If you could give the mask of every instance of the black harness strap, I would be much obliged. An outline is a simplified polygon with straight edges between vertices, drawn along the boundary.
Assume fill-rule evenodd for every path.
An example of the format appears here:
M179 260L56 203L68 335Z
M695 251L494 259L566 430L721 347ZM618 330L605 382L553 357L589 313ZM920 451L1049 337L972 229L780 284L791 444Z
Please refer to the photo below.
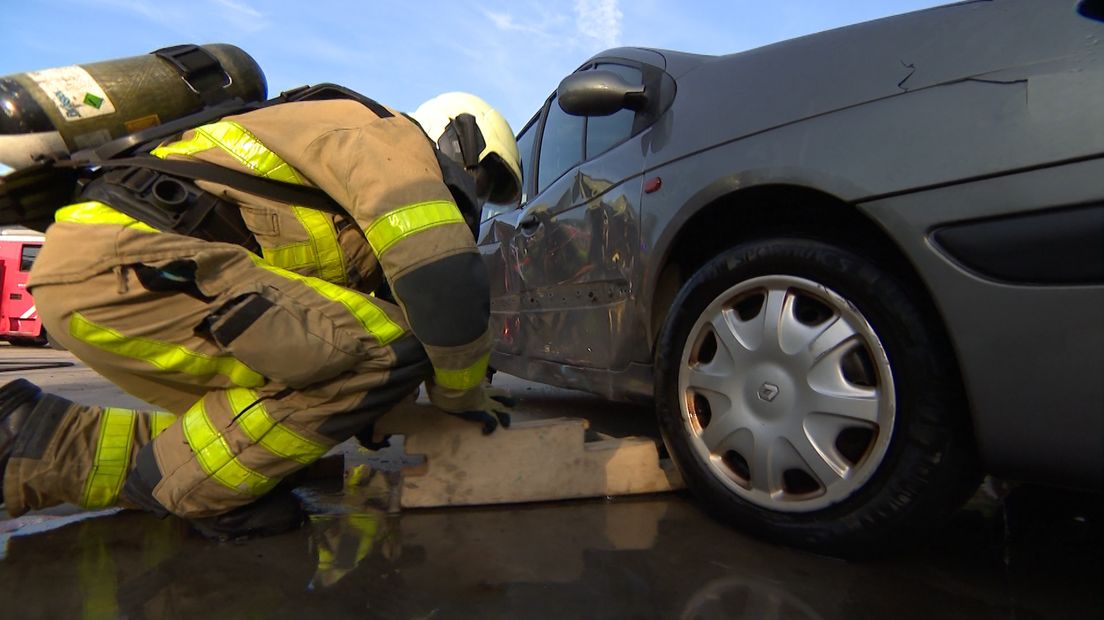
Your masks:
M101 201L124 213L161 231L172 232L210 241L233 243L259 255L261 250L256 238L246 225L237 206L197 187L194 183L144 168L130 167L108 171L89 183L82 192L82 199Z
M224 185L248 194L346 217L349 213L321 189L260 177L197 160L162 159L146 154L167 138L227 116L289 102L344 99L356 101L383 119L396 115L374 100L342 86L327 83L290 90L264 102L250 103L237 99L226 99L219 75L225 75L215 58L197 46L179 46L157 51L159 55L175 65L191 86L218 92L202 111L112 141L95 149L78 152L65 159L45 161L28 169L14 172L0 182L0 224L19 223L40 225L42 229L52 220L54 211L76 198L100 200L157 229L214 241L235 243L259 254L259 244L246 226L236 205L198 188L193 181L201 180ZM473 178L458 164L434 147L444 181L474 234L478 227L479 205Z
M348 88L333 83L324 83L313 86L305 86L282 93L279 99L283 102L292 101L311 101L340 99L356 101L369 109L380 118L387 118L395 116L392 112L374 100Z
M323 191L317 188L289 183L256 176L209 163L195 160L168 160L150 156L140 156L128 158L108 160L98 164L104 168L123 168L130 167L151 170L186 179L207 181L228 186L247 193L289 204L308 207L334 214L347 214L347 211Z

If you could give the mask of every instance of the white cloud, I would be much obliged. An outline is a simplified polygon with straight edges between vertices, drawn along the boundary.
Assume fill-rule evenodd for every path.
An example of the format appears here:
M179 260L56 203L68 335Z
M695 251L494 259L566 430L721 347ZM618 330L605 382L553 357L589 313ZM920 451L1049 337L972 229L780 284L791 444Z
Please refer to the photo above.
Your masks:
M95 0L91 2L86 0L86 4L102 9L106 7L149 21L170 31L192 34L192 32L218 30L227 28L250 33L264 29L271 24L265 15L242 0L201 0L184 4L167 2L151 3L146 0Z
M482 10L484 14L498 30L505 31L531 31L535 29L531 27L518 24L510 14L496 12L485 9Z
M165 10L161 7L147 3L141 0L102 0L101 6L105 6L112 7L121 11L134 14L153 22L161 24L169 23L174 17L170 12Z
M244 2L237 0L214 0L220 19L224 20L232 26L248 32L256 32L267 28L270 24L265 15Z
M575 0L576 23L579 33L600 43L606 48L619 46L621 34L621 27L623 15L618 5L618 0Z
M233 12L242 14L242 15L254 18L262 18L263 14L260 12L244 3L233 0L216 0L217 3L225 7Z

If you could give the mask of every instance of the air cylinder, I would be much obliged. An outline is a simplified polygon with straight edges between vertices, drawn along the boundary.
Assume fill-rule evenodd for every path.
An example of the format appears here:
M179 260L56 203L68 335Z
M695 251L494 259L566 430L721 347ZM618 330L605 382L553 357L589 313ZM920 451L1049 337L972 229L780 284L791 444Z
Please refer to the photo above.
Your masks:
M267 95L266 79L256 60L234 45L211 44L200 46L177 46L145 55L10 75L0 78L0 163L17 169L33 163L36 156L59 156L79 150L98 146L116 138L194 113L215 102L235 97L247 101L263 101Z

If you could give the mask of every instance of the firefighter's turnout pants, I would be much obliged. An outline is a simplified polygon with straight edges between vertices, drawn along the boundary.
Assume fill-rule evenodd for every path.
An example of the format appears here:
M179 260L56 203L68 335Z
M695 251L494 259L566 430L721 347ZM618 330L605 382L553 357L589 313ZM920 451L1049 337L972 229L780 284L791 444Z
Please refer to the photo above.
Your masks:
M121 505L148 506L132 489L143 490L167 511L189 518L215 516L255 501L287 476L358 432L428 379L431 397L464 403L482 382L488 352L486 277L471 237L443 185L425 136L401 116L378 119L348 101L282 105L188 133L166 149L170 155L199 157L259 174L306 169L313 181L349 208L351 220L236 196L263 249L263 257L235 245L157 231L101 202L84 202L60 210L32 274L33 294L48 332L95 371L160 411L143 411L78 404L49 394L42 397L19 436L2 485L11 515L64 502L91 508ZM295 157L293 166L262 145L284 138L276 129L291 123L314 135L284 140L285 151ZM399 303L390 303L368 294L385 274ZM374 154L388 158L376 172L342 169ZM367 137L379 133L376 141L351 139L348 124ZM394 153L416 152L414 166Z

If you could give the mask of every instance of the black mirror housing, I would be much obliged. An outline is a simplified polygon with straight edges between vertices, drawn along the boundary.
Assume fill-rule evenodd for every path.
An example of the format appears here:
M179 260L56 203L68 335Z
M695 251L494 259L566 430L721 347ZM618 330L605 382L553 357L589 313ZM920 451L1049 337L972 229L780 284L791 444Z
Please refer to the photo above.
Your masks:
M557 89L557 101L563 111L574 116L607 116L624 109L640 110L647 102L645 87L631 84L615 73L603 70L592 70L575 73L562 80Z

